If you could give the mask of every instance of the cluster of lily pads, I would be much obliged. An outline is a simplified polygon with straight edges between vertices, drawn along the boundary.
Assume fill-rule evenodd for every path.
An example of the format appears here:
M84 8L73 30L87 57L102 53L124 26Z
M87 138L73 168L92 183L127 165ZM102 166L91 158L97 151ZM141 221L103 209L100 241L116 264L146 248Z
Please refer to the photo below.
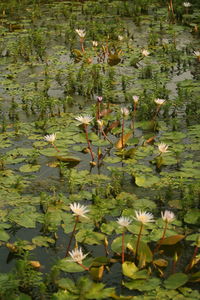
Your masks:
M2 93L0 105L0 254L1 258L0 279L0 298L12 300L50 299L55 300L90 299L149 299L200 299L198 284L200 280L199 263L200 234L199 230L200 212L199 132L200 106L199 98L200 30L200 1L184 2L180 0L135 0L61 1L2 0L0 4L0 54L1 74L0 89Z

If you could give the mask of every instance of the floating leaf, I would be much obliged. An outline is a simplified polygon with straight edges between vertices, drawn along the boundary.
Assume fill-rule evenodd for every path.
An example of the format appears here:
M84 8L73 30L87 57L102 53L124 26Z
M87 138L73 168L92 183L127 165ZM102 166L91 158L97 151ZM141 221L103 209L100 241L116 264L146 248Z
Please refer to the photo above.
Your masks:
M180 287L185 284L188 280L189 279L187 275L183 273L177 273L170 275L164 282L165 287L168 289L176 289Z
M14 299L16 300L31 300L32 298L26 294L20 293L21 294Z
M146 262L151 262L153 258L153 255L147 243L146 243L142 241L140 241L138 252L138 256L140 257L141 255L143 259L145 259ZM127 244L127 248L134 252L135 253L136 248L136 244L137 242L135 237L133 238L132 238L130 242Z
M151 279L143 280L135 280L130 282L124 283L122 284L125 286L129 289L132 290L136 290L134 289L141 291L148 291L155 290L160 284L160 279L156 278L149 278Z
M56 158L61 161L64 162L79 163L81 161L80 158L73 156L63 156L57 155Z
M151 187L156 184L160 182L160 181L159 177L149 174L133 174L134 178L135 178L135 182L137 186L147 188Z
M173 235L175 236L171 236L166 238L161 241L161 245L174 245L186 237L183 235Z
M130 278L134 278L132 277L138 270L137 266L132 262L126 261L122 264L122 271L124 275Z
M79 272L83 272L86 270L78 264L72 261L70 261L70 257L66 257L68 258L65 258L59 261L59 264L58 262L57 267L61 270L65 272L75 273ZM87 259L85 261L84 259L84 264L87 268L91 263L92 261L91 259Z
M123 136L123 145L122 142L122 137L120 137L120 138L116 144L115 147L118 149L122 149L125 145L129 139L132 135L132 131L130 132L129 132Z
M169 264L168 263L166 260L162 259L156 259L158 260L154 260L153 263L158 266L161 267L165 267Z
M200 222L200 210L198 209L190 209L186 214L184 218L184 220L186 223L193 224L199 224Z
M117 55L119 54L112 54L110 55L109 56L109 57L107 61L110 66L113 66L119 64L121 60L119 56Z
M9 240L10 236L9 235L4 229L0 228L0 241L4 241L5 242Z
M22 166L18 169L22 172L26 172L24 173L29 172L37 172L40 168L42 166L38 165L27 164Z
M100 266L96 266L92 264L91 268L90 266L90 270L89 272L92 278L92 279L97 281L102 279L104 271L104 267L105 269L104 265Z
M96 232L89 230L81 229L83 230L78 230L80 231L76 234L76 238L77 242L83 242L90 245L99 244L101 244L104 239L105 235L101 233Z
M32 239L32 243L40 247L44 246L45 247L49 247L49 244L54 244L55 242L55 240L49 237L45 236L37 236Z
M120 254L122 250L122 240L121 236L119 237L118 237L115 239L113 241L111 245L111 249L116 253ZM127 244L131 240L131 236L129 235L125 235L124 243L124 247L126 250Z

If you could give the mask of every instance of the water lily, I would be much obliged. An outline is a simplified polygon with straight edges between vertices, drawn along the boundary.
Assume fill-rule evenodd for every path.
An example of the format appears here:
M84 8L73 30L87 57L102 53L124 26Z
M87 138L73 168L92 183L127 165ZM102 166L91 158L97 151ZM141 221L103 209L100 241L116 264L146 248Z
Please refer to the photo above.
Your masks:
M71 257L71 259L67 259L67 261L72 261L80 265L84 270L88 271L90 269L88 268L82 264L83 261L89 253L85 254L83 254L82 249L83 248L77 248L73 250L70 252L69 250L69 254Z
M123 217L123 216L119 218L118 217L117 222L118 224L123 227L126 227L131 224L132 220L128 217Z
M56 133L55 133L48 135L44 136L44 140L45 140L53 146L57 152L61 152L60 151L56 146L54 143L56 139Z
M183 6L186 8L188 8L192 6L193 5L189 2L183 2Z
M73 230L71 234L69 242L67 248L65 257L66 256L68 256L71 245L76 229L77 225L79 221L79 217L89 218L85 215L88 211L89 213L89 208L88 210L87 206L81 205L78 203L71 203L70 206L71 211L72 209L73 214L75 217L75 222Z
M141 223L140 229L137 240L135 254L135 258L137 258L137 254L139 249L140 241L142 235L142 231L145 224L147 223L154 222L153 216L152 214L145 211L144 212L140 211L135 211L135 213L136 217L132 217Z
M132 96L134 104L134 109L132 114L131 127L134 131L135 115L136 117L137 105L139 100L139 96L135 95L133 96Z
M84 38L86 34L85 30L83 29L75 29L76 33L82 38Z
M173 221L175 218L175 214L173 212L166 210L163 212L161 212L161 216L164 221L169 223Z
M154 255L159 249L162 243L165 238L166 233L168 225L168 223L172 222L175 218L175 216L173 212L166 210L163 212L161 212L161 216L163 220L165 223L161 239L158 242L156 247L153 252Z
M153 216L152 214L145 211L144 212L140 211L135 211L136 217L134 217L134 219L142 223L143 224L149 223L150 222L154 222Z
M56 133L55 133L48 135L44 136L44 138L47 142L52 143L54 143L56 139Z
M103 121L103 120L98 119L97 121L100 131L106 140L107 140L112 144L113 144L111 140L110 142L110 140L105 133L103 129L104 122Z
M89 253L85 254L83 254L82 249L82 248L77 249L79 248L76 249L71 251L71 253L69 250L69 253L71 257L71 259L67 261L73 261L77 263L82 264L82 262L86 257Z
M102 96L97 96L97 102L102 102L103 98Z
M89 124L93 119L93 117L89 115L81 116L82 115L75 117L76 120L80 122L80 124L82 124L89 125Z
M139 96L134 95L132 98L133 98L134 103L136 103L137 104L139 100Z
M92 41L92 43L93 47L97 47L98 46L98 42L96 41Z
M125 38L124 37L120 35L118 35L118 40L121 41Z
M122 107L121 110L122 115L124 116L128 116L129 114L129 109L125 107Z
M200 51L194 51L194 54L199 62L200 62Z
M144 49L141 51L141 52L144 57L146 57L150 55L150 52L148 50Z
M93 160L89 163L94 166L95 165L94 160L94 156L92 150L90 141L88 137L88 127L87 127L89 124L93 119L94 118L89 115L81 116L81 115L74 118L78 121L79 121L80 124L82 124L84 129L87 142L89 151L90 151L90 154L92 159Z
M122 133L121 138L122 148L124 148L124 131L125 121L125 117L129 115L129 109L125 108L127 107L123 107L121 108L122 118L123 116L122 121Z
M158 98L154 100L155 103L160 106L160 105L165 104L163 103L167 100Z
M72 210L74 214L72 215L79 216L83 217L85 218L89 218L85 215L88 211L89 213L89 210L87 206L81 205L78 203L71 203L70 205L70 209Z
M123 216L117 219L117 223L123 228L122 237L122 265L124 262L124 256L125 248L124 250L125 246L124 243L125 235L125 231L127 226L131 224L132 220L128 217L123 217Z
M169 152L171 151L167 150L169 146L170 145L168 145L164 143L160 143L158 146L158 149L160 153L163 153Z
M197 57L200 57L200 51L194 51L194 55Z

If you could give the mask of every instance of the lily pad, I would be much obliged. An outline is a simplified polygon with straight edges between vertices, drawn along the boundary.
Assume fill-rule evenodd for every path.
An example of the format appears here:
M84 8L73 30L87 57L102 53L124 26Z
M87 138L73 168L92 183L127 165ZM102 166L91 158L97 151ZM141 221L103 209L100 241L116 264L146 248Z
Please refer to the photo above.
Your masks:
M170 275L164 282L165 287L168 289L176 289L182 286L187 282L189 278L188 275L187 275L183 273L177 273Z
M40 168L42 166L38 165L27 164L22 166L19 168L20 171L24 173L29 172L37 172Z

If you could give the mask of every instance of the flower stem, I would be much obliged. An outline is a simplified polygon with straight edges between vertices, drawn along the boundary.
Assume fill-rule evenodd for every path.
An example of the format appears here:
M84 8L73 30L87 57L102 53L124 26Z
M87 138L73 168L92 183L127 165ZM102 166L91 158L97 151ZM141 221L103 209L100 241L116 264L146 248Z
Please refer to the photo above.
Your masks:
M100 129L102 134L106 140L112 144L113 144L111 140L108 138L103 129Z
M166 231L168 226L168 222L166 219L165 224L162 236L157 245L153 252L154 255L157 251L158 252L159 249L161 245L163 240L164 240L166 233Z
M122 265L124 262L124 247L125 249L124 241L125 235L125 231L123 228L122 237Z
M100 103L101 102L97 101L97 106L96 119L99 120L100 118Z
M155 120L160 110L161 106L162 105L158 105L156 109L155 115L153 117L152 121L156 121Z
M132 115L131 128L131 130L132 128L134 132L135 117L136 115L137 105L138 104L134 103L134 110Z
M67 247L66 253L65 257L67 257L71 246L72 239L73 239L77 224L78 224L79 220L79 216L76 216L75 221L74 227L72 232L71 235L69 243Z
M60 152L60 150L56 147L54 143L52 143L52 146L57 150L55 151Z
M124 125L125 121L124 123L124 118L123 116L122 123L122 137L121 135L122 148L124 148Z
M85 52L84 45L84 38L80 38L80 41L82 52Z
M93 162L94 160L94 156L92 151L90 142L88 136L87 124L83 124L84 126L85 133L87 142L88 144L88 148L90 152L92 160Z
M175 19L175 18L173 6L173 1L171 0L169 2L169 14L171 10L172 18L173 23Z
M189 270L193 267L193 263L194 259L196 256L198 252L199 247L197 246L196 246L193 253L192 257L188 266L186 267L185 272L191 271Z
M89 271L89 268L85 266L81 263L77 262L77 264L81 266L85 271Z
M143 223L141 223L140 231L139 232L137 241L135 254L135 258L137 258L137 255L139 247L141 236L144 224L143 226Z

